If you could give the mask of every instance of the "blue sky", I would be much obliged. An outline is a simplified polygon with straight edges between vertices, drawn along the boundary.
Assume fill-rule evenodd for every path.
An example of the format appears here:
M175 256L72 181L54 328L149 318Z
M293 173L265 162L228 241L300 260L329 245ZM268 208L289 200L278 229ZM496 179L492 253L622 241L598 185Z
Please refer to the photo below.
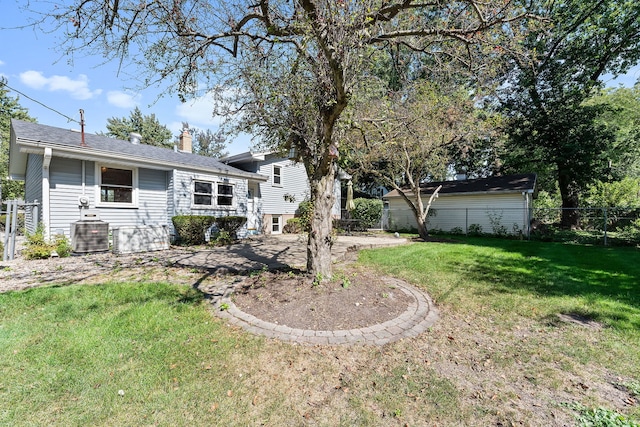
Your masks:
M161 88L135 89L139 83L124 72L118 73L117 62L104 63L101 57L74 58L72 62L55 49L59 35L38 33L31 28L19 28L27 24L28 19L21 7L22 1L10 0L0 0L0 74L8 79L8 85L36 101L20 96L20 102L39 123L65 128L79 129L79 125L66 117L80 121L80 108L84 110L86 132L106 131L107 119L113 117L127 117L137 105L145 115L153 114L177 136L181 128L181 122L186 121L197 128L216 130L219 121L211 115L212 103L204 98L182 104L175 96L157 97L162 93ZM624 85L631 86L640 78L640 67L635 67L625 76L606 82L610 86ZM249 136L243 136L230 143L227 149L232 155L247 151L251 142ZM39 102L50 108L45 108Z
M39 33L30 28L18 28L27 24L28 17L22 9L23 1L9 0L0 0L0 75L6 77L8 86L37 101L33 101L14 92L20 99L20 105L28 109L30 115L40 123L57 127L79 129L81 125L66 118L80 121L80 109L84 110L85 130L90 133L106 131L107 119L113 117L127 117L137 105L145 115L155 114L160 123L168 127L177 136L184 120L196 128L216 130L220 121L212 116L213 104L205 98L181 104L176 95L159 98L162 88L136 89L140 84L124 72L118 73L118 66L116 62L105 63L102 57L74 58L72 65L69 58L56 51L56 44L60 35ZM228 145L227 150L232 155L249 150L251 142L249 136L241 136Z

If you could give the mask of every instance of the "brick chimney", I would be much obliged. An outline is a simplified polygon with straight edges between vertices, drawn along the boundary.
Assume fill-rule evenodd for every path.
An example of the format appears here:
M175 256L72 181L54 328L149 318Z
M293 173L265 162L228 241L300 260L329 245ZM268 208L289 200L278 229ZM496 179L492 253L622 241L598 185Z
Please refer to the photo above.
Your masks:
M184 129L181 134L179 138L179 145L178 147L179 151L188 153L192 153L192 137L187 129Z

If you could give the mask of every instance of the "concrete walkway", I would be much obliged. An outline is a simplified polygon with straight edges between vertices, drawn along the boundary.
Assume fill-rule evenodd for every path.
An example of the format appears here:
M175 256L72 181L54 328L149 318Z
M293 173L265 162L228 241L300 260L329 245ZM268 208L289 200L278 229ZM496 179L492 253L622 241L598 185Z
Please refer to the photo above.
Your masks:
M438 312L430 297L425 293L401 280L389 278L389 284L395 286L413 299L406 311L396 318L383 323L367 327L347 330L308 330L292 328L264 321L244 312L237 308L230 297L241 280L231 280L208 289L204 289L212 298L216 313L231 324L241 327L249 332L291 343L310 345L350 345L357 344L382 345L405 338L414 337L428 330L438 318ZM297 236L283 235L264 237L257 241L250 241L240 247L237 252L246 260L256 261L270 269L288 265L292 267L303 266L306 258L306 246ZM397 245L406 243L405 239L389 237L373 237L339 236L332 249L332 256L336 262L345 259L350 252L362 249Z

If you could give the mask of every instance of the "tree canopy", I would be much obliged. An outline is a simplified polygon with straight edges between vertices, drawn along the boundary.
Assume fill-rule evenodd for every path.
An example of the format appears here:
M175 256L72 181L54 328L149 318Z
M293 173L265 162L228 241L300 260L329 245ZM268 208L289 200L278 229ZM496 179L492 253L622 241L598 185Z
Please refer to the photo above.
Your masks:
M503 109L509 117L510 140L506 147L505 165L509 169L533 168L542 176L551 176L558 184L563 206L562 225L566 227L577 227L579 218L577 209L581 193L589 184L605 173L608 166L607 153L614 142L612 129L604 125L601 119L607 112L606 106L585 103L602 86L601 77L606 73L616 75L624 72L640 60L640 3L634 0L563 0L559 1L539 3L539 14L547 16L553 24L530 31L524 41L526 56L512 56L514 68L502 90Z
M640 178L640 83L636 83L634 87L625 87L611 88L601 91L585 103L589 105L603 105L607 108L600 117L600 122L605 126L613 130L615 134L614 143L607 149L606 156L609 163L605 179L617 180L627 177Z
M141 142L143 144L152 145L161 147L170 148L173 146L173 139L172 132L164 125L160 124L155 114L143 115L140 109L137 106L131 113L129 117L118 118L114 117L107 119L107 131L105 135L123 140L128 140L131 132L142 135Z
M188 122L182 122L183 129L187 129L193 137L193 152L200 155L217 158L228 156L226 149L227 144L225 135L220 132L214 132L209 129L202 130L194 127L190 127Z
M377 181L389 188L395 189L406 202L414 215L420 236L425 240L428 235L426 222L429 206L424 204L421 183L430 180L444 180L452 163L451 153L462 151L473 144L476 139L492 137L493 129L488 116L476 107L477 100L468 87L440 85L424 79L405 84L398 92L383 92L354 104L353 122L352 127L349 159L355 169L375 177Z
M24 198L24 186L22 182L14 181L8 179L9 148L10 140L10 123L12 118L27 121L35 122L35 119L29 116L28 110L20 105L19 98L10 96L8 88L5 87L6 81L4 78L0 78L0 200L6 200Z

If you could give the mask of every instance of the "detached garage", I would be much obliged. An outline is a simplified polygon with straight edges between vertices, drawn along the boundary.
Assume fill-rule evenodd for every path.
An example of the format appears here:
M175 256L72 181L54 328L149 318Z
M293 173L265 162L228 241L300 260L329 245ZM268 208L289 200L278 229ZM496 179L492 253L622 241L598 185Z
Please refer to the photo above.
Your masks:
M532 202L535 190L536 174L520 174L486 178L426 183L421 186L421 196L426 207L430 196L441 184L442 186L437 198L433 201L428 219L428 230L439 230L448 232L506 234L511 234L529 236ZM384 222L387 229L392 231L412 229L416 229L417 225L412 211L396 189L382 196L385 203ZM413 198L413 193L406 193L409 198Z

